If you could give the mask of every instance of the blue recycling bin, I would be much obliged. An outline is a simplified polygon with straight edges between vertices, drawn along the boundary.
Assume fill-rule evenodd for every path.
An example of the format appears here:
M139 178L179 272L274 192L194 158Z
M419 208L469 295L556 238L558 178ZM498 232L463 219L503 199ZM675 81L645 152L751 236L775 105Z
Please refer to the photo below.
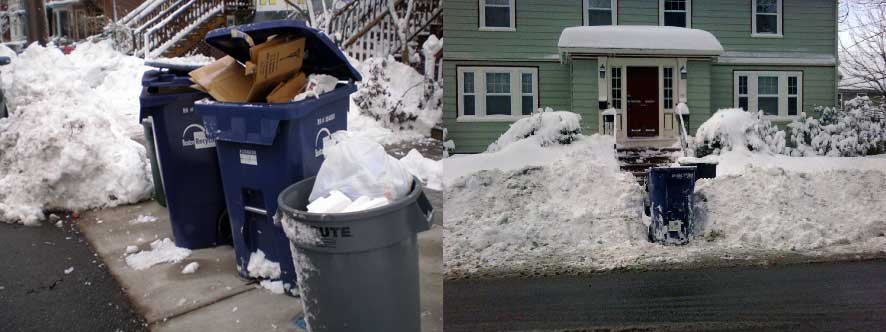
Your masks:
M665 244L684 244L688 242L693 220L692 203L692 197L694 190L696 167L660 167L650 169L649 176L648 189L651 206L651 222L648 236L650 241Z
M177 246L192 249L206 248L230 243L230 224L227 219L224 196L214 140L208 137L201 118L194 110L195 101L209 96L190 88L192 83L186 73L179 73L151 69L142 76L143 89L140 99L140 120L151 119L153 131L154 147L165 193L174 239Z
M351 66L344 54L323 34L299 21L286 20L258 23L237 27L240 31L249 34L256 44L263 43L270 35L306 37L305 54L302 70L306 74L329 74L349 83L341 83L332 91L315 98L295 102L274 104L215 102L197 103L196 108L203 119L210 136L216 140L225 194L229 211L239 274L249 279L248 267L251 254L261 250L267 259L280 264L281 274L279 278L267 278L273 281L282 280L286 290L292 294L296 288L296 276L290 249L290 243L281 226L275 223L273 218L277 209L277 196L288 186L300 180L316 175L323 160L323 142L334 132L347 129L347 115L351 94L357 90L354 81L362 80L359 72ZM230 27L208 32L206 42L242 62L249 59L248 46L239 39L231 39Z

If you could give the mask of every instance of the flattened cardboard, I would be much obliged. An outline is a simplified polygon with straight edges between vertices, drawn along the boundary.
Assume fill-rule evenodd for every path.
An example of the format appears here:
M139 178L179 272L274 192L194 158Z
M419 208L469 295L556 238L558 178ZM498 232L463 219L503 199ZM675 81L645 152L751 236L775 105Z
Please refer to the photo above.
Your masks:
M242 102L247 100L248 93L254 82L253 78L245 76L243 67L230 56L227 56L219 60L189 73L191 80L203 87L212 97L219 101L226 102Z
M258 102L263 101L271 90L282 82L289 78L295 73L299 72L301 68L304 54L305 38L300 38L289 41L285 41L281 38L275 38L265 43L252 48L250 52L254 55L251 60L256 64L256 70L254 76L254 83L248 94L248 101L253 102Z
M306 85L307 81L306 77L304 73L298 73L296 76L285 82L280 83L267 97L267 103L284 103L289 102L298 94L303 91Z

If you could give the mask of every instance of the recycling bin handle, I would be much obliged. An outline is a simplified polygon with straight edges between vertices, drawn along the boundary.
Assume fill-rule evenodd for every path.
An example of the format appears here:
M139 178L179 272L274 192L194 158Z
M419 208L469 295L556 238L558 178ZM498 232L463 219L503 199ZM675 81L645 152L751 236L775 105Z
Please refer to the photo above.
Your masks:
M267 216L268 214L267 210L255 207L249 206L244 206L244 210L250 212Z
M422 223L417 225L417 231L419 232L424 231L429 229L433 223L434 219L434 208L425 194L422 192L416 201L419 214L423 219L420 219Z

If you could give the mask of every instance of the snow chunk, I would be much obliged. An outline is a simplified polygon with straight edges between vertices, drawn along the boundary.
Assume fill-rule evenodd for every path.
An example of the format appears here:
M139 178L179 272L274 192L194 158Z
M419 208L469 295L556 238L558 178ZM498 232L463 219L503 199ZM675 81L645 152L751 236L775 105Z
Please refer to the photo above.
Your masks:
M125 254L132 254L138 252L139 250L138 246L132 245L128 245L125 250Z
M279 278L281 273L280 263L268 260L262 250L259 249L250 255L249 262L247 268L250 277L255 278L267 278L272 279Z
M550 108L547 108L542 111L536 113L529 117L521 119L511 124L510 128L488 147L487 152L495 152L517 141L524 139L530 139L540 146L545 146L553 144L568 144L572 142L581 131L580 122L581 116L575 113L562 111L554 111Z
M67 275L73 272L74 271L74 267L69 267L69 268L64 270L64 274Z
M558 46L562 52L610 53L619 54L669 54L692 55L707 55L712 56L721 54L724 50L715 36L709 32L703 30L664 26L636 26L615 25L611 26L588 26L570 27L563 30L559 39Z
M285 290L284 286L282 281L278 281L262 280L260 282L260 286L270 291L275 294L284 294Z
M130 224L134 224L149 223L155 222L159 219L157 217L150 215L139 215L138 217L134 219L129 221Z
M178 263L187 257L191 254L191 250L177 247L171 239L165 237L164 239L155 241L150 244L152 250L144 251L130 255L125 258L127 264L132 268L136 270L145 270L157 264L166 263Z
M191 262L184 267L181 272L183 274L191 274L195 273L198 269L199 267L199 263L197 262Z

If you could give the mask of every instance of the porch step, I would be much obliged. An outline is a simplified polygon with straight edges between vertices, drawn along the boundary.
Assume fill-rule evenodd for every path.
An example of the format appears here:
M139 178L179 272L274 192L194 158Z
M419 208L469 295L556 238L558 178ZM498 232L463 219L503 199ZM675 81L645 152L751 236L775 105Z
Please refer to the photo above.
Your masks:
M617 150L617 156L621 170L626 172L630 172L636 177L638 182L641 186L645 186L648 177L648 173L651 168L656 167L667 166L673 164L680 155L681 148L667 147L619 147Z

